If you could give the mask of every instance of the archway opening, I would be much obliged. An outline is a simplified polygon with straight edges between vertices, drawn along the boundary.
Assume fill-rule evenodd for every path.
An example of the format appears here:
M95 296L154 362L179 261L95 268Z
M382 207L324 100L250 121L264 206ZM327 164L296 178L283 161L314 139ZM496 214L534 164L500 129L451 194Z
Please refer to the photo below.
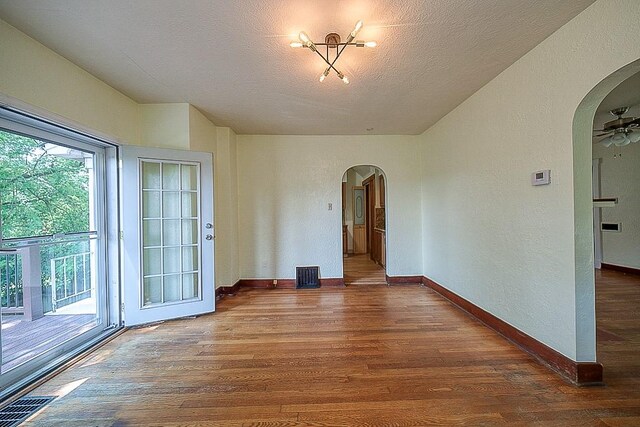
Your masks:
M594 257L595 279L596 347L598 361L604 365L607 384L614 384L631 376L640 377L640 314L638 307L640 303L640 188L637 184L640 180L640 90L640 72L624 80L605 97L596 109L593 124L594 131L592 150L592 180L594 203Z
M371 165L360 165L349 168L342 176L342 246L344 279L346 285L370 285L386 283L386 179L383 171L378 167Z
M573 123L574 197L575 240L576 344L576 356L578 361L597 361L604 366L605 382L614 383L621 377L628 377L630 365L622 353L615 354L609 351L615 346L619 349L626 346L626 353L638 351L640 346L631 347L638 339L638 335L626 337L611 331L611 323L605 320L605 316L629 324L629 318L624 319L619 307L612 306L603 290L612 291L612 284L602 280L602 271L598 267L607 260L602 251L602 233L602 223L613 211L603 213L604 209L616 209L594 203L593 199L605 197L607 190L602 187L601 166L602 150L610 148L604 152L609 161L618 160L631 155L631 150L638 148L635 142L621 148L613 144L608 147L600 146L601 140L613 134L603 131L614 117L607 118L607 106L612 103L636 103L630 100L616 99L616 92L625 93L624 82L640 72L640 59L614 72L599 83L586 95L575 112ZM628 234L639 233L631 228ZM633 371L638 372L639 363ZM606 178L610 184L612 176ZM601 131L594 134L593 129ZM633 327L627 331L633 333ZM612 235L606 235L609 240Z

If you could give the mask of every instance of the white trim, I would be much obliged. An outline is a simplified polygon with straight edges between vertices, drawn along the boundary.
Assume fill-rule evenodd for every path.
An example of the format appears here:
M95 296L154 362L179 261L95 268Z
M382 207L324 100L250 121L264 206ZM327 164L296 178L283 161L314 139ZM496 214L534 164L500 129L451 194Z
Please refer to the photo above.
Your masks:
M600 228L601 218L601 206L594 204L593 213L594 246L594 268L599 269L601 268L602 258L602 236ZM592 159L592 190L594 199L600 198L601 192L600 169L601 158Z

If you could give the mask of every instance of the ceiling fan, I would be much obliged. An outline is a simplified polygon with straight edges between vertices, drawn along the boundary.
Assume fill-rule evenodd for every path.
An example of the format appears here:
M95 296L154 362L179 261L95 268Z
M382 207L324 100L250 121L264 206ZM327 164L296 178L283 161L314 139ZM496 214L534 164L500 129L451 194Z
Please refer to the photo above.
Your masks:
M623 117L629 109L629 107L620 107L609 111L616 119L605 123L602 129L597 129L593 132L600 132L595 137L609 135L598 142L609 148L612 144L618 146L623 146L640 141L640 118L634 117Z

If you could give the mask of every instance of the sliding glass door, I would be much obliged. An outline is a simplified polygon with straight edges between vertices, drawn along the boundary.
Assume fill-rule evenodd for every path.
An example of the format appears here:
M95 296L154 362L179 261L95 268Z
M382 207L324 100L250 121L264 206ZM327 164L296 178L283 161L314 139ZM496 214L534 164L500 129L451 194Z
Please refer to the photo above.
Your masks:
M106 198L108 169L116 165L108 165L109 151L114 149L77 134L29 119L14 112L0 109L0 390L9 391L13 385L35 373L50 362L100 335L110 323L107 299L108 292Z

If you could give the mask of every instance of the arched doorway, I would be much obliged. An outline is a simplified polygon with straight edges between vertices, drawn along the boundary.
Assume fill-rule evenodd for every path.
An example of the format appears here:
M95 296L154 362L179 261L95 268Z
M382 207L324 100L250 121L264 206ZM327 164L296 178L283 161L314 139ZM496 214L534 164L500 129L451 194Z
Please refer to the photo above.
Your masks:
M359 165L349 168L342 176L342 213L343 271L346 285L361 284L386 284L386 181L383 171L378 167L371 165Z
M604 214L604 208L594 204L593 198L615 198L615 196L604 194L610 190L601 188L602 180L598 181L598 175L603 171L599 162L603 154L610 157L608 161L630 152L624 147L609 146L607 151L599 144L601 139L610 135L603 135L594 139L593 129L603 129L607 119L603 119L608 103L634 103L634 101L606 98L615 92L617 87L640 72L640 59L613 73L596 85L581 102L575 113L573 123L574 190L575 224L576 290L576 331L578 360L590 355L604 365L607 382L614 381L616 377L627 376L631 366L616 355L615 348L620 349L627 338L621 336L619 329L612 328L612 321L623 321L629 323L629 314L623 314L622 306L617 307L604 307L603 304L615 304L615 296L609 292L611 288L602 288L613 285L610 280L603 280L602 272L598 268L601 262L607 264L602 251L602 223L606 221L611 211ZM632 346L638 339L637 334L625 343L627 352L634 351ZM634 297L627 294L625 302ZM623 88L619 91L623 93L628 90ZM621 169L618 164L612 168ZM631 147L632 151L640 147Z
M640 124L637 119L640 115L640 72L624 80L607 95L596 109L592 128L600 130L594 133L592 149L593 168L594 222L595 309L596 313L596 349L598 361L604 365L607 384L614 384L631 376L640 371L640 335L637 331L640 326L640 312L636 309L640 303L640 188L636 185L640 180Z

